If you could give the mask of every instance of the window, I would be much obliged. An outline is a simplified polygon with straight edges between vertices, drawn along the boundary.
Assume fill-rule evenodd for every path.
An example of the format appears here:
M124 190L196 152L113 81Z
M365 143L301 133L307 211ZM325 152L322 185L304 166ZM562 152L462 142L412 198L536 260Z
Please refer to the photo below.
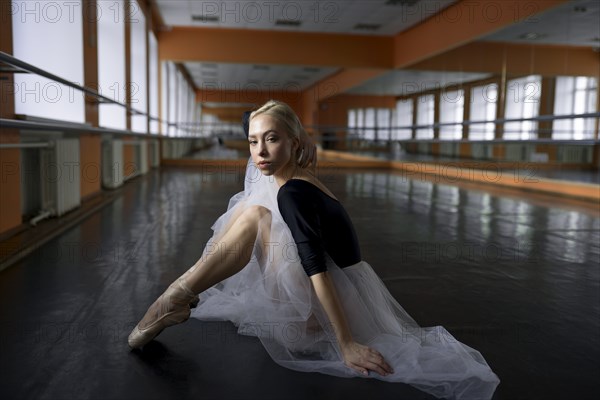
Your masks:
M406 128L398 129L398 127L409 126L413 125L413 99L403 99L397 101L395 109L392 116L393 120L392 124L394 128L392 131L392 136L393 140L412 139L412 128Z
M178 90L177 91L178 95L177 99L177 103L176 122L178 126L177 129L177 136L187 136L186 126L183 124L188 121L185 120L187 103L187 86L184 78L180 71L181 70L177 70L177 78L176 82ZM216 127L213 125L213 132ZM215 124L219 119L215 119Z
M177 79L177 75L178 73L173 62L169 62L169 80L168 85L169 89L168 94L169 101L168 108L168 118L169 124L174 124L169 126L169 136L178 136L177 128L175 125L177 122L176 111L178 106L177 101L177 94L179 89Z
M376 108L367 108L365 111L364 139L369 140L375 140L376 116Z
M541 91L541 77L536 75L532 75L526 77L508 81L507 85L506 98L505 118L509 119L530 118L539 116L539 107ZM504 123L504 139L533 139L537 138L537 133L538 125L537 121L516 121Z
M442 91L440 98L440 123L463 123L464 103L464 90L457 90L455 91ZM463 126L459 124L454 125L445 125L440 127L439 139L456 140L462 139Z
M390 109L385 108L377 109L377 137L376 135L377 140L390 140L390 127L391 113Z
M498 93L498 84L489 84L489 85L473 87L471 91L470 121L491 121L496 119L496 113ZM492 140L495 136L495 124L491 122L479 124L471 124L469 127L469 139L476 140Z
M417 109L417 125L430 125L434 124L434 111L435 103L433 94L429 95L423 95L418 98ZM416 131L416 139L431 139L434 135L434 130L432 126L428 128L418 128Z
M355 135L356 133L356 119L357 115L356 110L352 109L348 111L348 121L347 119L348 133L350 135Z
M365 125L365 114L364 109L358 109L357 112L357 121L356 126L357 124L357 130L356 132L359 138L364 138L364 133L363 129Z
M567 115L589 113L595 112L596 107L597 87L597 79L590 77L566 77L557 77L556 84L554 111L554 115ZM553 126L552 139L573 139L577 140L594 138L595 118L575 118L571 119L559 119L553 121Z
M84 81L83 70L82 6L81 1L58 2L23 1L11 3L15 6L11 11L12 17L14 57L77 84L82 85ZM35 74L14 74L15 96L14 94L15 113L45 118L81 123L85 122L84 105L84 97L82 92L63 85Z
M161 133L164 135L169 135L169 128L168 124L169 120L169 107L170 95L169 97L170 89L170 74L169 76L170 68L170 63L166 61L161 61L161 93L162 91L161 100L161 108L160 112L161 124Z
M146 46L147 35L145 17L138 5L131 9L130 39L131 43L130 64L131 62L131 106L132 108L145 114L148 113L148 96L147 79ZM147 133L147 122L148 120L146 115L133 114L131 117L131 127L133 131Z
M98 14L97 28L98 32L98 69L99 91L103 95L121 103L126 103L125 72L125 28L123 19L114 16L120 11L124 9L123 1L115 2L114 8L109 8ZM107 103L99 103L99 125L103 127L126 130L126 110L123 106Z
M158 109L158 101L159 97L158 88L158 70L159 66L157 40L153 32L148 32L149 46L149 66L148 70L149 76L149 103L150 107L149 114L152 118L157 118L159 114ZM159 123L155 120L150 120L150 133L157 134L159 130Z

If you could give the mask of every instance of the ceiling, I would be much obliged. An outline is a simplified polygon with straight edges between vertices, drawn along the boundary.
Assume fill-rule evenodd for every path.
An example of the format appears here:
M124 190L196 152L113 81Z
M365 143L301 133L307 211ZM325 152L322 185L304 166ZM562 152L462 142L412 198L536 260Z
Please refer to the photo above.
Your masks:
M578 0L569 2L563 5L547 11L542 14L508 27L486 37L484 41L495 41L519 43L563 45L595 47L600 47L600 0Z
M277 30L286 31L376 35L389 36L404 30L437 13L457 0L329 0L325 1L309 0L283 1L230 0L212 1L182 0L156 0L164 22L168 26L184 26L262 30Z
M395 96L400 96L432 89L473 81L484 79L492 75L485 73L479 73L453 72L449 71L445 72L409 70L395 70L365 82L363 85L348 90L347 93L358 94L371 94Z
M262 30L391 36L403 31L448 7L457 0L357 0L335 1L300 0L284 2L258 2L250 0L199 1L193 0L155 0L165 25ZM485 41L600 47L600 0L573 0L565 4L508 27L481 39ZM259 90L303 90L326 77L335 73L339 69L318 67L307 65L280 65L183 62L197 88L205 88L228 90L244 89ZM434 85L444 86L451 83L459 83L487 78L488 74L476 73L398 70L393 70L347 91L348 93L378 95L402 95L416 87L430 88Z
M222 90L301 91L336 71L336 68L313 67L307 66L294 66L254 64L210 63L186 62L184 64L194 81L197 88L217 89Z

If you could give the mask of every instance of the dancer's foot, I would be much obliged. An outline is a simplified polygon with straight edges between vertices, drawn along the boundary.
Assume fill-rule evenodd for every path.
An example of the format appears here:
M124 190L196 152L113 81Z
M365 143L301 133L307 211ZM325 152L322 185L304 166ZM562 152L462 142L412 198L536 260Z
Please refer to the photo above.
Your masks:
M128 341L129 346L134 349L142 347L156 337L164 328L184 322L189 318L190 312L190 307L195 307L198 297L187 286L186 282L183 278L179 278L169 286L165 292L151 305L143 318L133 330L129 336Z
M200 296L196 295L195 296L191 301L189 305L190 305L190 308L196 308L198 306L199 302L199 297Z

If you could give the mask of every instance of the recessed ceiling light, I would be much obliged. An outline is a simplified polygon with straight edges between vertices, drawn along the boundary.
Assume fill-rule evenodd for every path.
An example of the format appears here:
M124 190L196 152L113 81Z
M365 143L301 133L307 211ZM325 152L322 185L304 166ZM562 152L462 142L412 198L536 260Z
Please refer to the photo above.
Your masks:
M210 15L192 15L191 18L193 21L200 22L219 22L219 18L218 16Z
M378 30L381 26L381 24L375 24L359 23L354 26L353 29L358 30L368 30L373 31Z
M420 0L387 0L385 4L385 5L398 6L413 6Z
M528 32L530 33L525 33L519 36L520 39L531 40L537 40L543 38L544 38L548 35L546 34L539 33L533 32Z
M275 25L284 26L300 26L301 22L300 20L276 20Z

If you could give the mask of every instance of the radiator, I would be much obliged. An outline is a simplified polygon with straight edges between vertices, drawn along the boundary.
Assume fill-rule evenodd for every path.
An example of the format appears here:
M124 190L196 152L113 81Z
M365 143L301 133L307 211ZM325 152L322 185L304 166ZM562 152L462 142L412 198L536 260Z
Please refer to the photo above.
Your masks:
M591 163L593 158L592 149L591 145L587 147L581 146L559 146L557 156L558 162L567 163Z
M430 154L431 152L431 144L427 142L422 142L418 143L418 153L421 154Z
M150 167L155 168L153 167L158 167L160 164L159 141L155 139L149 141L149 151Z
M523 150L523 144L518 144L510 143L505 145L505 160L510 161L523 161L525 160Z
M139 156L138 159L139 163L138 167L139 171L142 175L147 173L149 169L148 150L148 141L146 140L141 140L141 141L138 147Z
M493 156L493 144L477 143L471 143L471 154L472 158L477 159L491 159Z
M446 156L455 157L459 155L459 143L449 142L441 142L440 145L440 155Z
M163 139L162 144L163 153L162 155L164 159L178 159L183 157L183 156L191 151L194 145L194 141L191 139Z
M102 186L109 189L114 189L121 186L124 180L123 149L123 141L119 139L112 140L107 140L102 142Z
M80 146L79 139L59 139L50 142L51 146L40 150L41 204L42 211L46 211L52 216L60 216L73 209L79 207L81 203L80 190Z

